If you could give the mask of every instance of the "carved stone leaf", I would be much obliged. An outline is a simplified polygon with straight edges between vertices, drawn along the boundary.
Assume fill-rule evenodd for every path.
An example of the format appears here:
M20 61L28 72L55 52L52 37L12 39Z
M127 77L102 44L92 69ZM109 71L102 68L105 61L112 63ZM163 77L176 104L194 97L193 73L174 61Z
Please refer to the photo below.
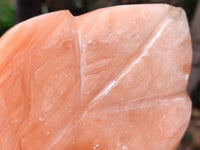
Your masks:
M183 10L166 5L132 5L128 6L120 6L101 9L75 18L67 11L60 11L40 16L17 25L3 36L0 41L0 150L15 150L19 149L28 150L88 150L92 149L107 150L174 150L184 133L189 122L191 107L191 103L186 91L191 62L191 44L187 20Z

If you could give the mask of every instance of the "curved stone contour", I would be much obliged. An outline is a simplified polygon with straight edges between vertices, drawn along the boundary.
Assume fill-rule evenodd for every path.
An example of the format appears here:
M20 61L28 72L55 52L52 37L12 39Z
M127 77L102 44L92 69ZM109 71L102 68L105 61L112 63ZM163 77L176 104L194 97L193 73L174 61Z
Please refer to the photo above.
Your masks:
M34 18L19 24L6 33L0 40L0 150L109 150L175 150L185 131L189 122L191 111L191 103L186 91L186 87L190 70L192 50L188 25L184 11L179 8L175 8L170 5L129 5L100 9L75 18L67 11L59 11Z

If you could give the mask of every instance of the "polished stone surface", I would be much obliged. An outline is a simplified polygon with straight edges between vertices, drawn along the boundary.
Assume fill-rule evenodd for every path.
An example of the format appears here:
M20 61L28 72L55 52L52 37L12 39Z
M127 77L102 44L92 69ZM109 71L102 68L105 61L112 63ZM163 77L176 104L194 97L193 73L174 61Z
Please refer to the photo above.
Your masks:
M15 26L0 39L0 150L127 150L175 150L183 135L188 125L191 112L191 103L186 90L190 70L192 53L189 29L185 13L182 9L162 4L155 5L132 5L112 7L98 10L74 18L69 11L60 11L40 16L29 20Z

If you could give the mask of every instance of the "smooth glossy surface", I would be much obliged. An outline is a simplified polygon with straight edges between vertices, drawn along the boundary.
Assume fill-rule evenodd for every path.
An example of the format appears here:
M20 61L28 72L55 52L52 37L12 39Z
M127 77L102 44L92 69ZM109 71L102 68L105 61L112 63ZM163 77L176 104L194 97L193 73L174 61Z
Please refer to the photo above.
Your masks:
M191 62L191 44L187 20L183 10L166 5L132 5L128 6L120 6L102 9L74 18L68 11L61 11L48 14L31 19L16 26L4 35L0 40L0 150L175 150L185 131L189 122L191 109L191 103L186 91Z

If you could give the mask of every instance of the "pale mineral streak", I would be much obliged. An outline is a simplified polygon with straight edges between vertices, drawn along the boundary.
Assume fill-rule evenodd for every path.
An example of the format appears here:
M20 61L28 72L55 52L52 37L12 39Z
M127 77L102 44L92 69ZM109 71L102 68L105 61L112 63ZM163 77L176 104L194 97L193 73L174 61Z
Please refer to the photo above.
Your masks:
M60 11L43 15L18 24L4 35L0 40L0 150L175 150L181 139L189 123L191 111L191 103L186 91L192 56L191 43L189 29L185 13L182 9L163 4L156 4L152 5L133 5L119 6L101 9L74 18L69 11Z

